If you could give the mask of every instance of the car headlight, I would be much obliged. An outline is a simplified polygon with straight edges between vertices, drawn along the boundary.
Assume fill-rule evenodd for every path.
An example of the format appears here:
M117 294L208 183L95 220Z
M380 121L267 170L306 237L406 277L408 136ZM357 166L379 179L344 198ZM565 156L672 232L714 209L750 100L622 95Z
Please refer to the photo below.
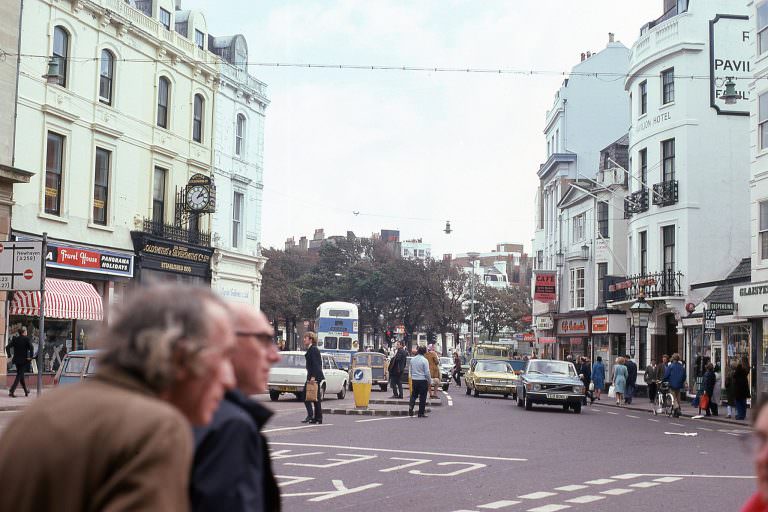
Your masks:
M533 391L537 391L541 390L541 385L536 383L533 383L529 389L530 389Z
M584 386L573 386L573 392L576 393L580 394L584 392Z

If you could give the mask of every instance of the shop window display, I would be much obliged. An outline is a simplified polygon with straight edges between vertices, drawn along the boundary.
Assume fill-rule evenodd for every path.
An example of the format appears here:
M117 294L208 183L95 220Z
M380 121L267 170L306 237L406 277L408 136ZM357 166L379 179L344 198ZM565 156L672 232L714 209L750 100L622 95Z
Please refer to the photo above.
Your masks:
M45 335L43 349L43 373L55 373L59 368L66 354L71 351L89 348L88 341L92 333L102 323L97 321L45 319ZM39 341L39 321L38 317L20 316L10 316L9 331L13 338L22 326L27 327L36 356L38 351ZM11 374L15 373L15 368L8 360L7 373ZM36 357L28 370L36 372Z

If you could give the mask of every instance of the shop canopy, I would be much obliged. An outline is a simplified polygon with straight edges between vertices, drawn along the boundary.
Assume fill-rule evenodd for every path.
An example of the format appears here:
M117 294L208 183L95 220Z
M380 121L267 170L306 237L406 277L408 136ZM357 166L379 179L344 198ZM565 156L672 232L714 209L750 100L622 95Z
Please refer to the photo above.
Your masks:
M80 281L45 278L45 314L46 318L82 320L103 320L103 305L101 297L91 284ZM39 316L40 310L40 291L15 291L10 306L9 315Z

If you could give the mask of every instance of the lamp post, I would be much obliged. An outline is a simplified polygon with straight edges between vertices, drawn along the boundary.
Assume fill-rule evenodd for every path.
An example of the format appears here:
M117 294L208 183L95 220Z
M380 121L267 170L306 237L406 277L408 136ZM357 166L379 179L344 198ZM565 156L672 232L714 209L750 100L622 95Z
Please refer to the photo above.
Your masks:
M736 104L737 100L740 99L740 95L737 93L735 84L734 77L726 77L726 80L724 84L724 92L720 95L720 99L724 100L725 104L730 105Z
M648 326L649 320L653 307L646 301L642 292L638 295L638 299L634 302L630 308L632 326L631 328L637 327L637 332L635 338L639 344L640 336L640 329ZM630 344L630 356L634 358L634 344Z
M51 57L48 62L47 67L47 72L41 77L46 79L46 83L50 84L54 84L59 83L60 76L59 73L59 64L55 57Z
M475 252L471 252L466 255L468 255L472 270L470 284L471 295L470 314L470 337L472 345L474 345L475 329L474 304L475 300L474 290L475 272L475 263L480 253ZM465 351L466 349L466 343L465 345Z

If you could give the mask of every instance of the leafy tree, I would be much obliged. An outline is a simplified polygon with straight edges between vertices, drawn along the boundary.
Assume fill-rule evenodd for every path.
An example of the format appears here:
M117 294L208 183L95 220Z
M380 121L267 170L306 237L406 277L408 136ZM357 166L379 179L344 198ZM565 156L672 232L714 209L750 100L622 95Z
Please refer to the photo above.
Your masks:
M520 326L521 318L530 312L530 301L524 291L517 287L498 289L488 286L482 285L476 288L475 317L481 328L481 332L485 332L489 340L494 340L500 332L506 329L515 329Z
M429 306L427 314L427 323L434 327L436 331L440 333L442 342L442 355L447 356L447 333L457 327L464 321L465 317L462 306L465 293L469 287L469 278L463 271L450 261L441 261L431 260L426 263L427 293L427 301Z
M284 251L271 248L263 252L264 256L268 259L262 272L261 301L261 308L270 319L277 330L281 319L286 323L286 340L292 331L292 325L287 325L299 316L302 310L302 280L312 265L312 261L308 254L296 250Z

